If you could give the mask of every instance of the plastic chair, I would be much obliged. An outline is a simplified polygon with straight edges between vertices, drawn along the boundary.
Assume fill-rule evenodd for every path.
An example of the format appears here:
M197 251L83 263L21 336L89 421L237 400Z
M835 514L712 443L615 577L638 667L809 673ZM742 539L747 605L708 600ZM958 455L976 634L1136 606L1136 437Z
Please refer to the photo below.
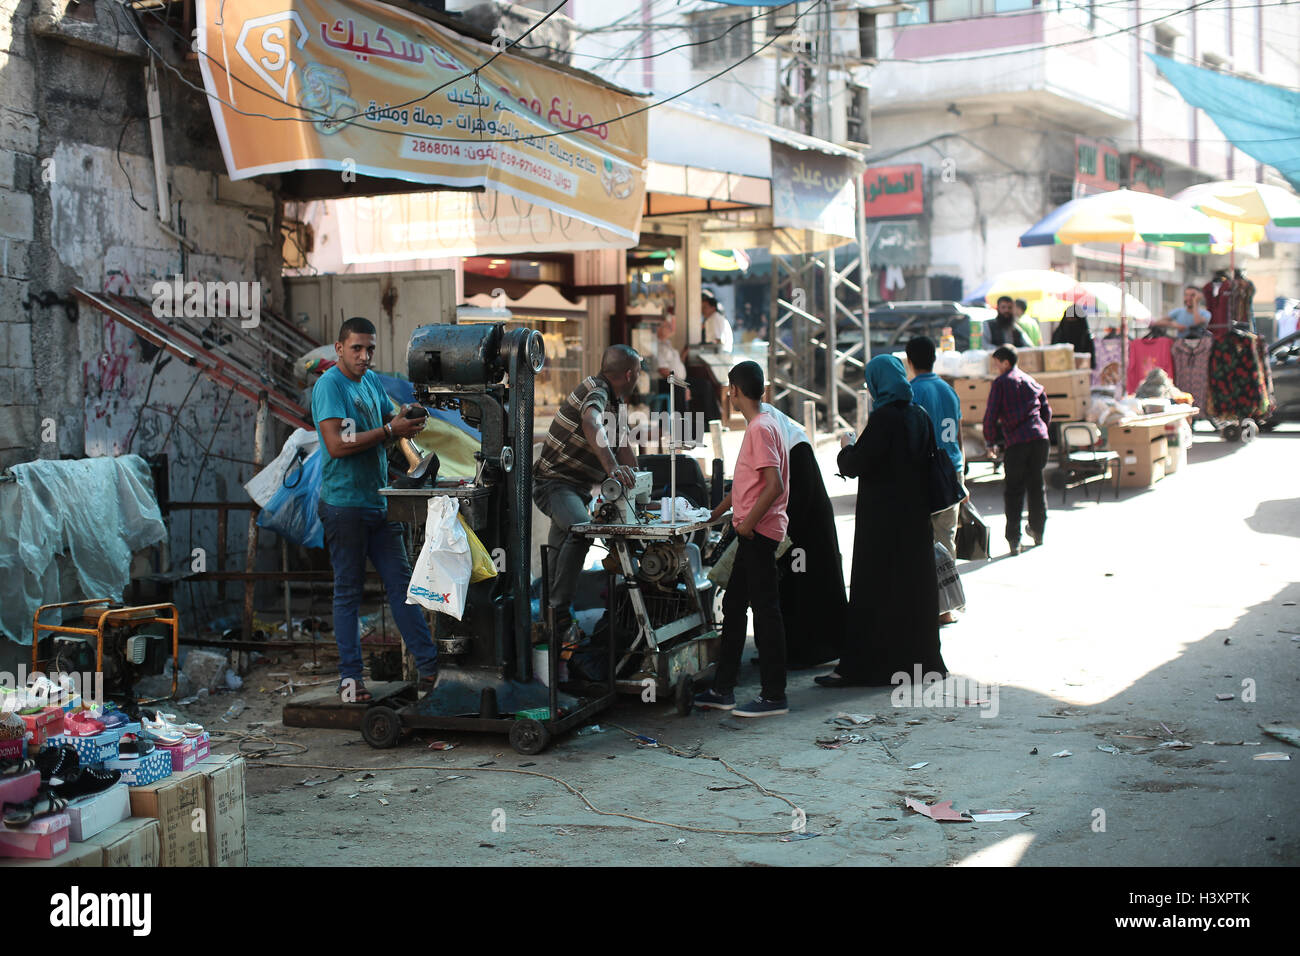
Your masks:
M1115 485L1115 498L1118 499L1121 473L1118 451L1101 449L1101 430L1096 424L1089 422L1073 422L1062 425L1058 448L1058 465L1062 474L1062 505L1066 504L1068 489L1098 482L1097 503L1101 501L1101 483L1108 479L1113 470Z

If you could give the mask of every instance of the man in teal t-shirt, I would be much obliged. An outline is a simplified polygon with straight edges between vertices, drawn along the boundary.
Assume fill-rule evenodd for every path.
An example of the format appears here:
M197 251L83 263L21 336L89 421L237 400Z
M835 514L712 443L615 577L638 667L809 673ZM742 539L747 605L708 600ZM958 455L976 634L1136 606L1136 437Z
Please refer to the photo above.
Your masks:
M365 318L353 317L342 323L335 347L339 362L321 376L312 393L312 414L321 442L323 461L319 510L334 573L334 630L340 654L340 692L346 702L370 700L363 682L359 616L367 556L381 575L395 622L416 660L420 690L431 690L438 679L438 654L422 608L404 602L411 574L400 523L387 521L386 503L378 490L387 484L386 441L412 437L424 428L424 418L406 418L407 405L394 414L380 379L370 368L375 354L375 326Z

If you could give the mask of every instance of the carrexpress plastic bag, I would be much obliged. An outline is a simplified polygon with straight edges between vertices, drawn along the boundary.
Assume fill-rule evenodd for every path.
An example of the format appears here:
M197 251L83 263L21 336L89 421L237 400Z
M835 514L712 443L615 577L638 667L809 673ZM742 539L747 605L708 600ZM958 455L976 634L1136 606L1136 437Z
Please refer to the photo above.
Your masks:
M470 545L463 526L459 520L459 507L457 501L447 496L440 496L429 499L424 542L409 583L406 604L417 604L460 620L463 616L472 567Z

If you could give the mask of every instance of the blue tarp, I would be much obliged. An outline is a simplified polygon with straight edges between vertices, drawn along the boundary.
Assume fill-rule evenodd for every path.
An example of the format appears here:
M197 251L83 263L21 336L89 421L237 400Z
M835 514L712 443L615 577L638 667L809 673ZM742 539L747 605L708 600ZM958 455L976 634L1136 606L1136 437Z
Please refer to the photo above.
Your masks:
M1296 190L1300 192L1300 92L1180 63L1163 56L1148 54L1162 73L1190 105L1205 111L1235 147L1259 161L1277 169Z
M400 405L414 402L414 387L410 381L382 373L376 372L380 379L387 394ZM481 440L481 433L467 424L457 411L428 408L429 414L455 426L477 440Z

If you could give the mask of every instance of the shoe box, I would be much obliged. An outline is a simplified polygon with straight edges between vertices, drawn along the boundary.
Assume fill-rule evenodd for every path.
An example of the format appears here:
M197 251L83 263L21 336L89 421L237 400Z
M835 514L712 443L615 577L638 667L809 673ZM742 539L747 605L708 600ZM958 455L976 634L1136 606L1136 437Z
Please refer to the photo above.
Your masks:
M77 752L80 766L96 767L118 756L119 743L124 733L124 729L118 728L97 735L87 736L57 735L49 738L49 744L71 746Z
M21 828L0 827L0 857L11 858L49 860L65 852L69 845L70 817L65 813L55 813L38 819Z
M82 842L113 825L129 818L131 814L128 786L119 782L106 790L70 802L66 811L71 820L70 835L74 843Z
M172 774L172 755L166 751L157 748L153 751L137 758L126 759L118 758L105 761L104 765L105 769L121 771L121 781L133 787L152 784Z

